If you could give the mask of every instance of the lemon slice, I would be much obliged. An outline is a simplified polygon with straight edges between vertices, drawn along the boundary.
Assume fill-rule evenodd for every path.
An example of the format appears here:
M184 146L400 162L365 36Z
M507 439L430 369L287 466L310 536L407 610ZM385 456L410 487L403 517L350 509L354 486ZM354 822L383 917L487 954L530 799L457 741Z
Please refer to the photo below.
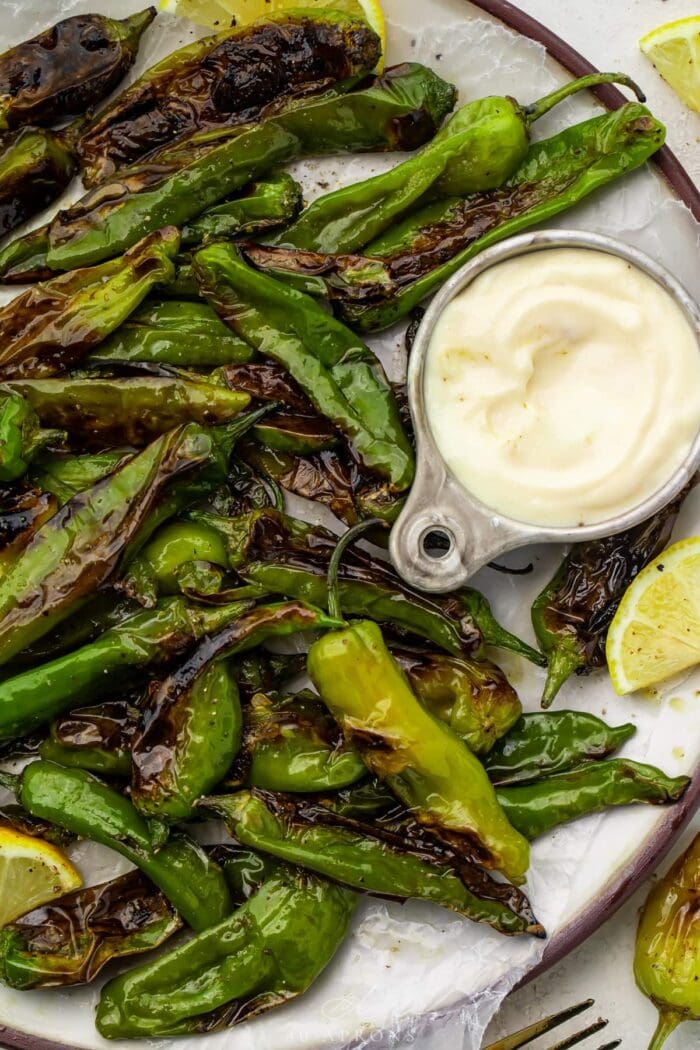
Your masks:
M379 36L382 44L382 54L386 49L386 26L383 11L379 0L161 0L161 9L188 19L198 24L219 30L226 29L235 19L236 25L243 25L291 10L335 10L364 19Z
M649 687L700 663L700 536L675 544L642 571L626 592L608 632L606 654L613 685L619 695L625 695L641 688Z
M43 840L0 826L0 928L32 909L57 898L80 887L83 883L80 875L60 850Z
M639 43L642 51L650 60L661 75L687 105L697 112L700 112L700 14L666 24L644 36Z

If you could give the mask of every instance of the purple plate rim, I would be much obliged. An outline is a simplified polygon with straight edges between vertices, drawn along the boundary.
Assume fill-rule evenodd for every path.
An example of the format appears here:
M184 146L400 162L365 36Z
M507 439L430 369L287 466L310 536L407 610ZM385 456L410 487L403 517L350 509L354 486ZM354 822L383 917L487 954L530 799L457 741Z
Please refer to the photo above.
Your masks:
M700 805L700 766L697 767L691 784L682 801L669 809L669 814L645 841L634 858L631 870L628 864L617 874L612 877L601 892L594 906L579 913L550 940L541 961L526 974L518 987L527 984L557 963L586 940L622 906L664 859ZM564 68L577 77L600 71L555 33L507 0L467 0L471 5L496 18L518 33L544 46L548 53ZM677 196L689 209L692 215L700 222L700 192L689 174L675 155L666 145L652 159ZM6 1050L76 1050L75 1046L50 1040L0 1025L0 1036ZM604 85L595 89L595 93L608 108L616 109L627 101L624 95L612 85ZM385 1033L395 1038L398 1033ZM374 1039L382 1033L373 1032ZM435 1014L435 1018L448 1015Z

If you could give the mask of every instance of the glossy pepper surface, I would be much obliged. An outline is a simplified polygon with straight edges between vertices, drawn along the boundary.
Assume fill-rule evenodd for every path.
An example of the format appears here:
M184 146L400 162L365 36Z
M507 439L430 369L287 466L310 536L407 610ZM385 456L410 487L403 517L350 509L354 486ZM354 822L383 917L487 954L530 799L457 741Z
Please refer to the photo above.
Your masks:
M283 870L267 879L251 899L226 920L173 951L109 982L102 991L96 1018L97 1029L105 1038L168 1036L192 1032L207 1033L248 1020L303 993L326 967L345 937L357 900L356 894L307 874Z
M117 20L96 14L78 15L64 19L42 33L17 45L0 55L0 127L15 127L26 124L50 122L69 115L85 112L111 92L134 62L142 33L156 16L156 8L150 7L123 20Z
M231 911L231 899L221 870L192 839L183 834L174 835L158 849L155 844L156 828L142 817L129 800L86 771L66 768L42 759L27 766L18 779L17 798L31 814L48 820L69 831L115 850L138 867L159 887L190 926L196 930L205 929L220 921Z
M56 277L50 281L30 287L0 311L0 378L6 379L50 376L75 364L90 350L119 326L141 302L157 282L174 276L173 259L179 247L179 232L171 227L153 233L120 258L99 266Z
M17 132L11 132L0 135L0 236L3 236L28 219L57 198L69 183L75 171L75 164L72 150L66 138L59 133L40 128L26 127Z
M302 206L302 188L289 173L283 171L248 187L243 195L214 206L182 229L182 243L186 246L197 245L205 241L230 238L247 234L258 233L269 228L289 224Z
M223 199L282 164L309 154L315 155L417 147L430 138L454 103L454 89L423 66L406 65L387 70L373 85L341 97L323 98L293 107L239 134L224 136L222 143L197 147L196 142L186 143L175 157L153 158L151 170L125 174L125 178L102 184L53 221L49 233L48 267L63 270L95 263L125 251L145 235L168 224L183 225Z
M255 791L206 800L205 805L224 819L233 837L243 844L284 861L313 871L334 881L367 893L399 900L418 899L432 901L475 921L486 922L505 934L537 933L542 932L529 908L512 887L503 886L500 895L496 884L487 885L484 881L482 897L461 878L458 870L440 857L438 846L432 855L428 847L419 848L390 835L383 838L378 828L368 834L366 827L353 826L351 821L333 820L322 807ZM494 895L487 897L488 887Z
M587 673L606 664L605 650L608 628L627 589L639 572L665 549L668 543L687 492L686 490L653 518L617 535L575 545L566 557L552 579L533 603L532 621L540 645L548 660L548 674L542 700L543 707L549 707L568 678L575 673Z
M698 910L698 895L700 891L700 836L696 836L688 849L654 887L642 911L637 936L634 971L638 987L656 1005L660 1015L658 1027L649 1045L649 1050L660 1050L674 1030L684 1021L700 1021L700 914Z
M522 107L512 98L493 96L470 102L463 106L420 152L387 172L320 197L309 206L296 222L271 238L270 243L328 254L353 252L365 246L412 210L431 199L467 195L500 187L516 170L528 153L530 125L575 91L613 81L630 85L644 102L641 92L622 74L596 74L573 81L530 106Z
M101 705L74 709L68 714L59 718L51 725L50 736L43 741L39 748L40 757L73 768L82 768L94 773L114 777L129 777L131 773L131 743L140 715L139 709L127 700L105 702Z
M19 394L0 387L0 482L9 482L16 481L26 473L31 462L37 454L49 444L61 444L66 435L60 430L41 430L38 417L27 400Z
M148 376L137 378L75 378L65 377L11 380L5 385L0 384L0 395L7 391L22 396L35 412L43 425L62 428L82 440L83 445L98 447L126 445L141 446L180 425L192 422L208 426L225 424L241 413L250 403L250 396L205 381Z
M490 779L498 785L513 785L534 781L570 770L589 761L603 759L614 753L636 733L633 723L612 727L590 713L575 711L524 714L494 746L483 760Z
M149 697L143 713L142 724L132 743L133 776L131 797L142 812L170 821L182 820L191 815L195 802L223 778L240 745L241 720L237 691L232 695L230 673L222 668L223 662L274 637L282 637L335 624L326 614L298 602L254 608L215 634L208 636L180 667L176 668ZM209 718L216 723L210 730L207 725Z
M260 352L284 366L317 410L346 434L364 465L388 480L397 491L405 490L412 481L415 465L413 450L403 428L393 393L377 358L348 328L333 319L311 299L247 267L233 246L213 245L200 250L195 257L195 271L204 293L219 314L232 329Z
M611 807L643 803L660 805L679 801L690 783L688 776L670 777L653 767L624 759L610 759L606 761L592 762L567 772L544 778L529 784L498 787L496 791L498 799L512 825L531 840L562 824Z
M373 71L381 55L380 40L365 22L333 12L332 19L319 12L298 12L251 26L233 28L202 38L172 53L144 73L100 113L81 140L81 155L87 186L102 182L126 165L130 165L158 149L190 135L255 123L294 100L319 94L341 82Z
M119 466L132 457L133 453L130 449L119 449L90 454L60 454L42 453L31 465L29 479L42 490L53 495L61 506L68 502L72 497L89 488L112 472Z
M160 946L182 926L182 920L168 900L140 871L134 871L100 885L84 888L28 913L0 931L0 976L8 986L24 990L41 987L69 986L91 982L110 961L148 952Z
M27 284L42 280L49 280L53 275L46 262L46 255L48 248L48 232L49 228L48 224L11 240L0 252L0 282L4 284Z

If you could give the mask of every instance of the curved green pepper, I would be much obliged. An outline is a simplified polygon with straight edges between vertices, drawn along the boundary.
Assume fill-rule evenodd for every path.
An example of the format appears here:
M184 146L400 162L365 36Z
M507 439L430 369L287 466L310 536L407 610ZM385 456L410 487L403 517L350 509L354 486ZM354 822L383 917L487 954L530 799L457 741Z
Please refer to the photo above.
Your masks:
M28 284L50 279L53 275L46 262L46 254L48 250L48 232L49 228L48 224L11 240L0 252L0 283L15 284Z
M196 245L209 240L226 239L289 223L300 209L302 202L302 188L289 173L283 171L248 187L244 195L211 208L182 229L182 242L184 246Z
M61 194L72 178L76 167L69 136L36 127L24 127L19 132L0 135L0 236L3 236L51 203ZM4 100L0 99L0 110ZM0 68L3 61L0 55Z
M700 836L696 836L685 854L679 858L667 873L654 887L642 911L637 936L634 971L638 987L656 1006L660 1014L658 1027L649 1045L649 1050L660 1050L676 1027L685 1021L700 1021L700 913L697 908L700 891Z
M133 455L132 450L111 450L85 455L55 455L43 454L31 465L30 478L40 488L56 497L59 505L63 506L78 493L90 488L108 475Z
M95 1023L101 1035L107 1038L174 1036L191 1032L211 1032L247 1020L303 993L326 967L343 940L357 901L356 894L310 875L283 870L269 878L249 901L226 920L169 953L110 981L102 990Z
M156 533L140 554L139 558L147 562L154 574L159 594L174 595L180 592L180 572L183 566L190 562L202 561L226 568L230 565L225 544L219 531L204 520L198 521L181 521L170 523Z
M154 844L154 831L129 800L83 770L68 769L41 759L25 767L14 788L21 804L29 813L50 821L69 831L115 850L138 867L158 886L193 929L203 930L222 920L231 910L232 904L223 873L194 841L183 834L174 835L157 851ZM5 783L12 781L5 775Z
M67 746L50 736L40 744L38 753L40 758L68 768L78 769L104 776L120 778L129 777L131 772L131 756L126 750L104 750L96 748L79 748Z
M52 443L60 444L66 436L62 430L40 430L40 421L30 402L19 393L0 388L0 482L16 481L25 474L34 458L48 445Z

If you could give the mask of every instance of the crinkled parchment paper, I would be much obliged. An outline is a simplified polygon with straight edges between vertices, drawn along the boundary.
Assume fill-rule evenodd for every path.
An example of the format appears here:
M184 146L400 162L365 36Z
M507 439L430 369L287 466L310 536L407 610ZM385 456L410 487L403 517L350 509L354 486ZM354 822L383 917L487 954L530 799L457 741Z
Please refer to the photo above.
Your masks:
M542 942L505 938L430 905L367 901L360 907L351 935L321 980L303 999L232 1031L176 1041L183 1050L331 1050L385 1047L439 1031L435 1047L477 1050L485 1028L505 995L542 955ZM453 0L385 0L390 22L389 61L412 59L430 64L459 85L461 102L491 93L512 94L526 104L567 78L536 45L487 20L468 4ZM612 875L625 866L662 817L664 812L639 808L587 819L535 843L528 892L540 919L552 933L592 901ZM696 297L700 299L700 228L650 167L561 217L557 225L603 231L638 245L673 270ZM558 705L595 711L614 723L633 720L639 727L625 754L662 765L669 773L689 772L700 758L700 707L694 699L700 679L692 676L666 690L666 695L623 701L616 699L604 674L568 684ZM99 986L84 989L22 993L0 988L0 1024L64 1041L78 1047L135 1046L131 1043L110 1044L98 1038L91 1021ZM529 609L532 599L552 571L560 552L540 547L511 555L511 565L535 562L534 574L517 580L483 570L475 582L490 595L502 619L522 635L530 638ZM69 13L94 10L124 16L143 5L133 0L3 0L0 44L4 47ZM308 198L391 166L395 157L367 157L298 163L293 170L303 181ZM201 31L162 15L147 33L134 75ZM83 844L72 852L87 881L97 882L123 871L128 866L111 851ZM597 111L589 95L570 100L536 125L534 134L541 138ZM527 706L536 709L543 676L539 670L498 654ZM394 330L372 341L394 379L406 369L402 330ZM678 535L699 531L700 497L687 505Z

